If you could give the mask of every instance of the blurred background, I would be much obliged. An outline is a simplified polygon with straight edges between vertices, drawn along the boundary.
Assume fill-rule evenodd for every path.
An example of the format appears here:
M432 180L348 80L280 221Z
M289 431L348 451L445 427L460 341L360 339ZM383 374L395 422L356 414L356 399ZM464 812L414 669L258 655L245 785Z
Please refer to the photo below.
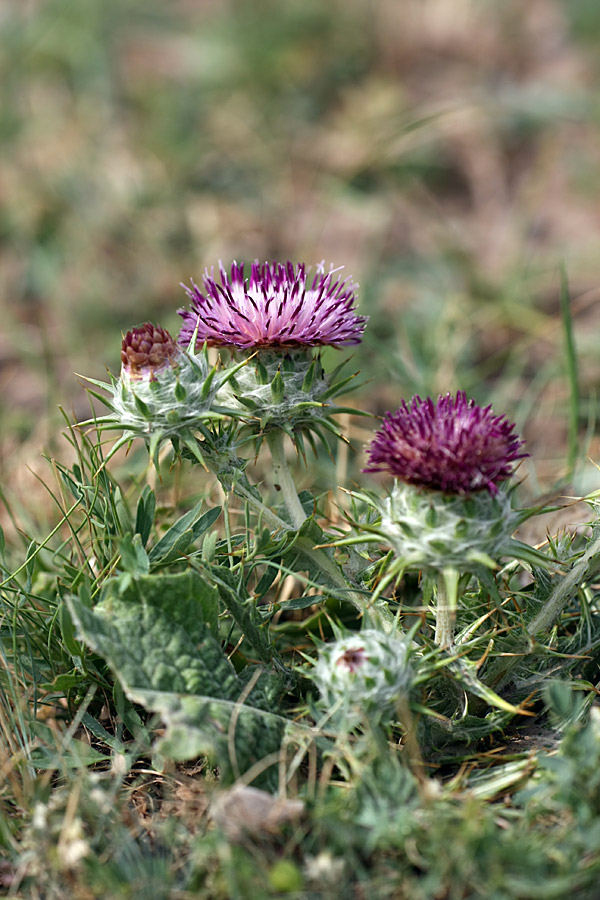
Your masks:
M573 489L582 492L599 484L598 472L585 457L600 460L594 429L600 374L600 6L591 0L260 0L0 0L0 385L0 481L8 494L34 497L47 466L40 451L63 456L59 403L76 418L89 415L88 400L74 372L98 378L118 369L121 332L149 318L177 331L177 309L186 299L179 284L222 260L282 259L340 264L360 283L360 308L372 321L354 360L369 380L356 402L380 414L414 393L435 394L460 388L514 418L527 438L532 459L524 465L530 496L553 488L567 473L568 432L573 410L560 301L560 266L568 273L581 394L576 412L581 460Z

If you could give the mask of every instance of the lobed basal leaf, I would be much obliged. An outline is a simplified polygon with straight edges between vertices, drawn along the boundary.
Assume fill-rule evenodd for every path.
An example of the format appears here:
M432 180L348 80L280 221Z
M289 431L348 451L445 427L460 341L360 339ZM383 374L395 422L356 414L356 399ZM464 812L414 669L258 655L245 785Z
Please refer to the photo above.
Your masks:
M296 726L271 709L284 689L280 678L268 667L255 666L238 674L224 653L217 635L218 589L196 572L189 570L183 573L144 575L135 579L124 592L117 578L106 583L97 607L91 609L73 596L68 602L80 638L107 661L130 699L161 715L167 731L159 743L159 751L179 761L207 754L218 766L225 781L238 777L262 760L278 752L286 730ZM262 779L269 783L268 771Z

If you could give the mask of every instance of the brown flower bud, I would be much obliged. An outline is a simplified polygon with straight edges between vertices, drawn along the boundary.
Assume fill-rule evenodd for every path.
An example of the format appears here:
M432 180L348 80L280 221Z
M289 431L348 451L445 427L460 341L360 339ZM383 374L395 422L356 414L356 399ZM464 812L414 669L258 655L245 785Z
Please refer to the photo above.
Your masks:
M132 378L137 379L149 377L153 380L155 372L175 364L180 352L174 340L166 330L159 326L147 322L142 325L135 327L125 335L122 344L121 355L122 369Z

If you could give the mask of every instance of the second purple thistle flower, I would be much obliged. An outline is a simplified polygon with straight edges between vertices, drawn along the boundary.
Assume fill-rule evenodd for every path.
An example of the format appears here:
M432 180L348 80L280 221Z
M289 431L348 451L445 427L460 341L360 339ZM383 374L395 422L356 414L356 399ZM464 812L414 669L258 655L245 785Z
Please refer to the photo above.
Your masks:
M387 414L370 447L370 458L365 471L386 471L396 478L389 496L362 495L379 514L379 521L370 526L371 540L382 540L391 548L394 558L379 585L385 585L408 570L424 572L437 579L435 642L442 647L451 647L454 637L455 619L461 593L472 574L484 580L489 577L485 570L496 568L502 556L531 560L530 549L511 538L513 531L526 516L512 509L510 495L501 486L513 473L516 462L525 456L523 441L514 433L515 426L503 416L494 415L490 407L480 407L459 391L455 397L447 393L436 400L414 397L408 404L404 401L396 412Z
M213 272L205 271L202 291L192 280L191 287L183 285L191 302L191 309L178 311L184 321L179 338L181 344L187 347L197 328L197 343L251 350L258 349L284 350L327 345L340 347L359 344L368 318L355 314L356 286L349 278L339 278L339 269L325 271L322 262L311 280L304 264L255 262L251 265L249 277L244 277L244 264L232 263L230 276L220 263L220 284Z
M495 415L490 407L480 407L463 392L458 392L455 397L449 394L439 397L437 402L415 396L408 405L404 402L396 412L387 414L370 447L370 457L365 471L386 471L406 483L450 494L466 494L484 489L496 494L499 483L510 477L517 461L525 457L524 443L514 432L515 426L504 417Z

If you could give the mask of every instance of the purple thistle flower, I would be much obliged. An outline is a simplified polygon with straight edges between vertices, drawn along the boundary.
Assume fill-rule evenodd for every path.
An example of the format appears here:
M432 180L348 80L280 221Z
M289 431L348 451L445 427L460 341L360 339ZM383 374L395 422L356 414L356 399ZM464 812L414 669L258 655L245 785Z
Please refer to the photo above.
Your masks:
M382 427L377 433L370 447L370 458L364 471L387 471L404 482L451 494L464 494L484 489L497 494L497 484L512 475L515 462L528 455L523 452L524 443L514 432L515 426L503 416L494 416L490 406L483 408L468 399L463 391L455 395L439 396L437 402L415 396L408 406L405 401L395 413L386 413Z
M192 287L183 286L191 301L191 310L178 310L184 321L179 337L179 343L187 347L197 327L197 343L246 349L260 348L277 349L323 345L342 346L360 343L367 318L354 314L356 286L348 279L336 278L337 269L326 272L321 262L312 281L307 281L306 265L302 264L252 263L249 278L244 278L244 264L232 263L230 278L220 263L221 284L214 279L214 270L206 270L203 278L204 294L192 280Z

